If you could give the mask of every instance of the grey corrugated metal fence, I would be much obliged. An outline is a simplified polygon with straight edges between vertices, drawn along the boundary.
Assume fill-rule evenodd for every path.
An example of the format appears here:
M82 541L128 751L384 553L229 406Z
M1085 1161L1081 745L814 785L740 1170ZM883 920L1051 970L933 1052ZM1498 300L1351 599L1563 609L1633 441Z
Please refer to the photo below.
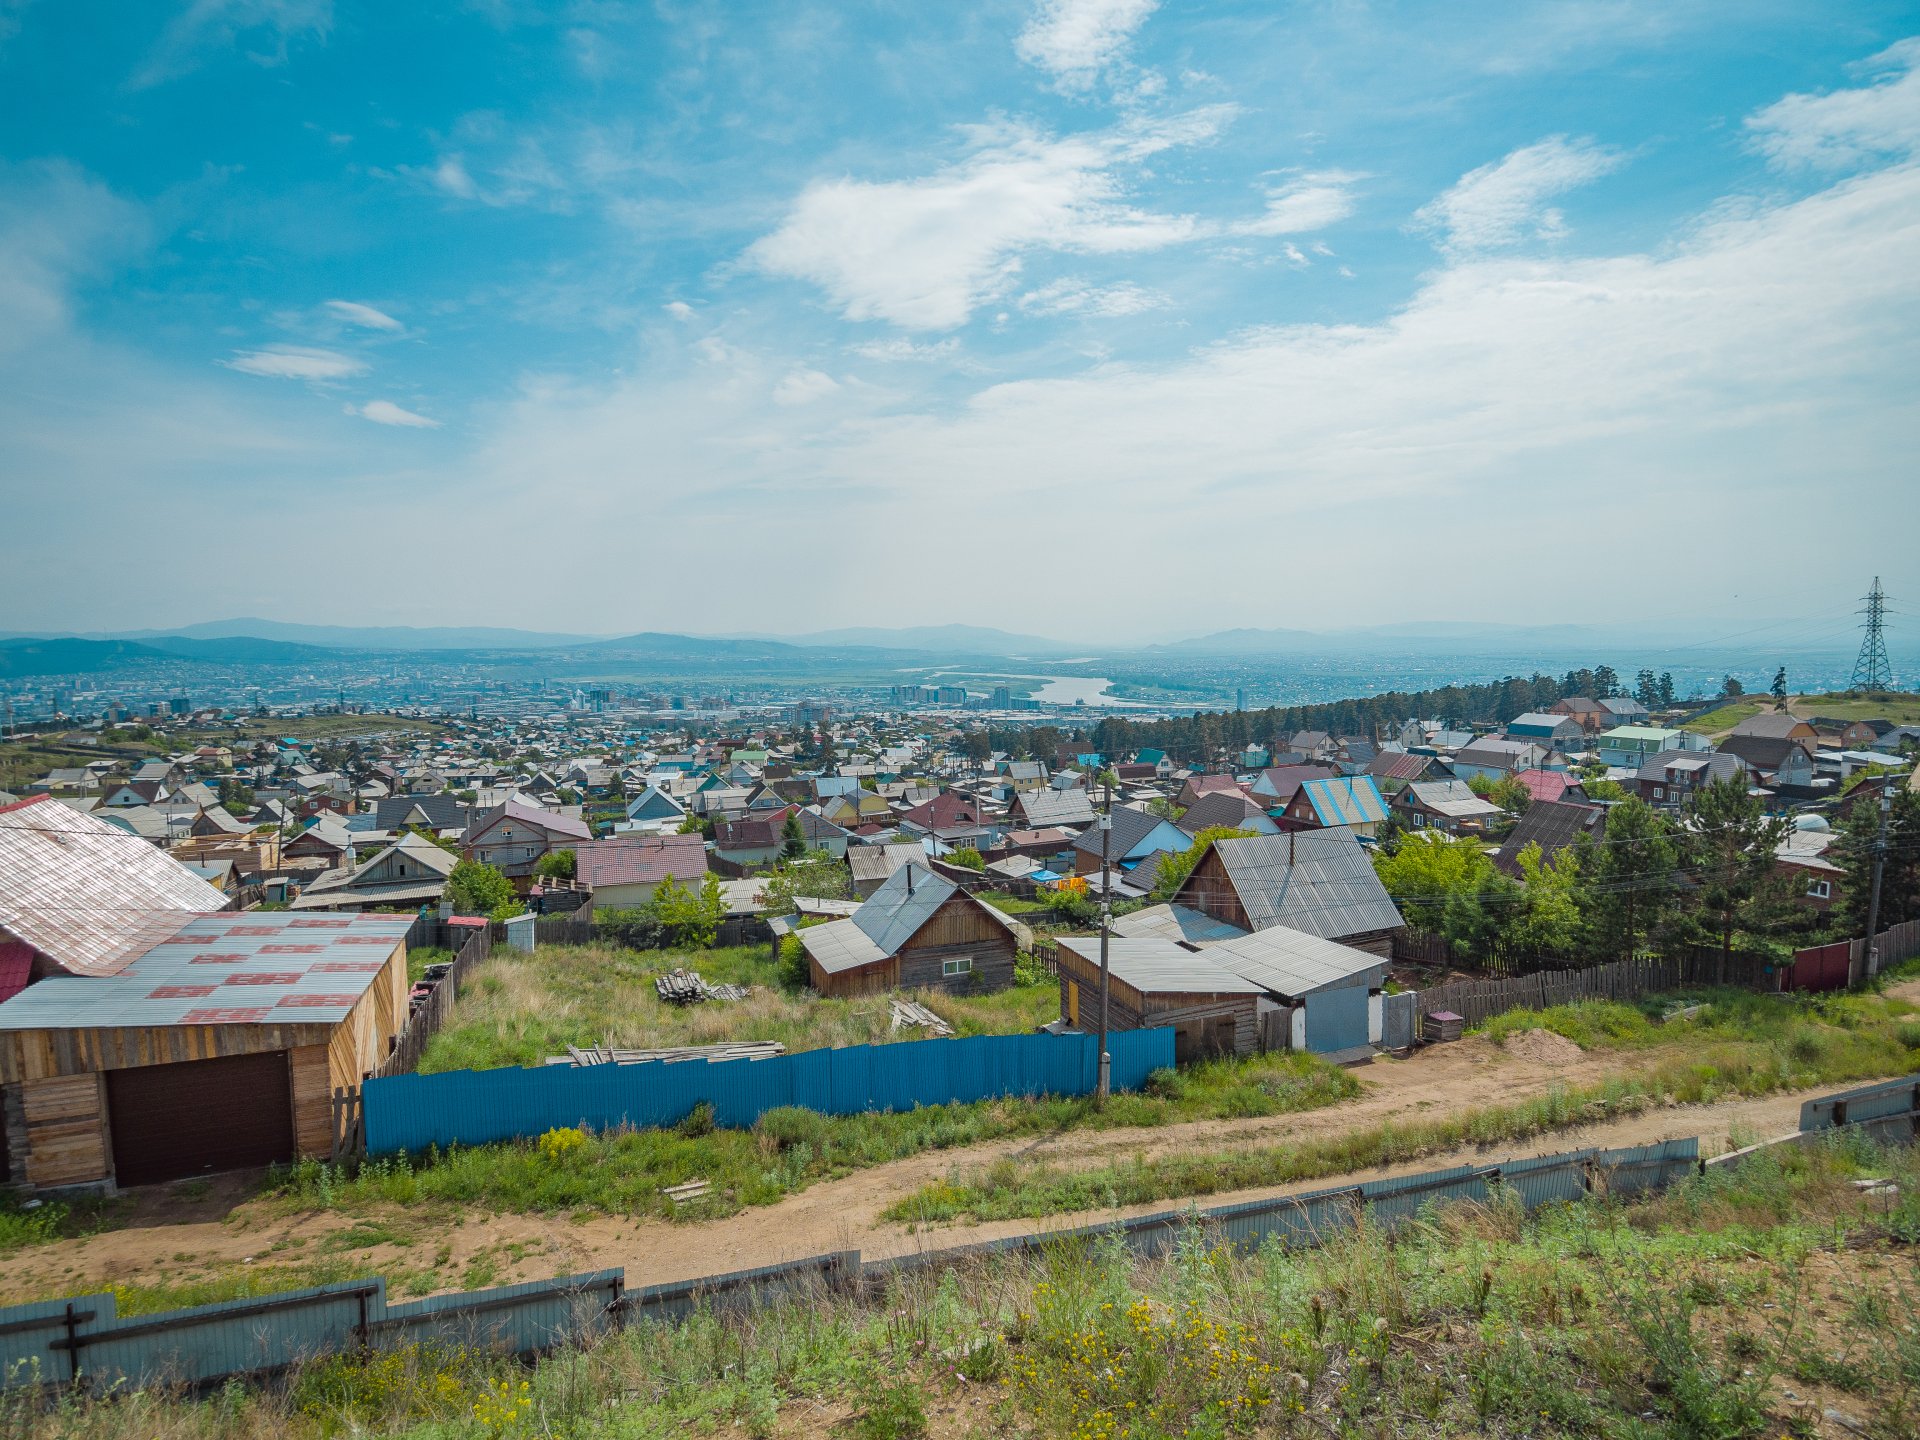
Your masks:
M710 1104L717 1125L747 1129L768 1109L794 1105L837 1116L1021 1096L1088 1094L1096 1083L1098 1041L1093 1035L1027 1034L943 1039L806 1051L759 1060L464 1070L425 1076L388 1074L363 1083L361 1101L366 1149L375 1154L533 1137L553 1128L583 1125L599 1130L674 1125L701 1103ZM1174 1064L1173 1031L1163 1028L1111 1033L1112 1085L1117 1090L1137 1089L1151 1072Z
M91 1386L199 1383L278 1369L331 1353L431 1341L527 1354L586 1338L618 1323L679 1321L700 1309L757 1307L826 1290L881 1289L892 1277L986 1256L1031 1253L1116 1235L1143 1257L1167 1253L1196 1225L1218 1242L1248 1251L1269 1243L1311 1246L1365 1216L1380 1224L1403 1224L1431 1204L1514 1195L1527 1210L1596 1193L1623 1196L1653 1192L1701 1169L1697 1137L1645 1146L1575 1151L1328 1187L1300 1194L1202 1209L1190 1208L870 1262L857 1251L834 1252L778 1265L626 1290L619 1269L389 1306L382 1280L370 1279L144 1317L117 1318L112 1295L92 1295L0 1309L0 1363L7 1385L84 1381ZM1872 1127L1891 1139L1913 1138L1920 1076L1810 1100L1801 1112L1804 1133L1844 1125ZM1716 1163L1738 1163L1743 1151Z
M203 1384L236 1375L272 1372L339 1351L391 1349L426 1340L481 1349L531 1354L605 1330L622 1297L623 1271L613 1270L389 1305L384 1282L377 1277L146 1316L119 1317L111 1293L0 1309L0 1370L9 1385L82 1381L91 1387Z

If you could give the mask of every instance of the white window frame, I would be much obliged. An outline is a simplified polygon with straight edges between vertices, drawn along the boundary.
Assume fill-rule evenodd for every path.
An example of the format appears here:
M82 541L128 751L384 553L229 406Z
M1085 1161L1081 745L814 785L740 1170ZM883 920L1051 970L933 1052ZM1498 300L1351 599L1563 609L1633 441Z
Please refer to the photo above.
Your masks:
M1810 898L1827 899L1831 898L1831 883L1823 878L1809 883L1807 893Z
M973 974L973 957L969 956L942 959L942 979L948 979Z
M1662 800L1666 799L1664 787L1657 785L1653 787L1653 797L1657 800Z

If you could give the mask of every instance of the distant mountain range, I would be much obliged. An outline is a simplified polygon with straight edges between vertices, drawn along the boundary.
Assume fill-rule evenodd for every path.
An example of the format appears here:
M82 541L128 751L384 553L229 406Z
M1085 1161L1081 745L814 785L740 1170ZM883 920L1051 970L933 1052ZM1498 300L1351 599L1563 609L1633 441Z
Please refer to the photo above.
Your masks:
M215 664L291 664L339 661L342 652L320 647L246 637L227 639L202 639L162 635L145 642L64 637L0 640L0 677L21 677L54 674L92 674L143 662L177 662L182 659Z
M572 646L604 638L585 635L528 631L497 627L329 626L277 621L248 617L181 626L174 629L95 633L81 638L145 641L169 637L212 639L248 637L339 649L404 651L486 649L522 649Z
M737 638L774 640L801 647L856 647L1000 656L1079 653L1073 647L1048 638L962 624L890 628L882 627L855 627L787 635L757 634Z

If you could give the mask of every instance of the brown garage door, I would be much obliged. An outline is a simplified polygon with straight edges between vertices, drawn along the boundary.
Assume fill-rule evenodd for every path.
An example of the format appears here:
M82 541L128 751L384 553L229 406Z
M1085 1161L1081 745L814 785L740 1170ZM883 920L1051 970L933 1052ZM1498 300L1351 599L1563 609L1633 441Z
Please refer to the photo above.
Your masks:
M116 1179L120 1185L137 1185L287 1161L294 1155L288 1055L283 1051L109 1071L106 1075L109 1115Z

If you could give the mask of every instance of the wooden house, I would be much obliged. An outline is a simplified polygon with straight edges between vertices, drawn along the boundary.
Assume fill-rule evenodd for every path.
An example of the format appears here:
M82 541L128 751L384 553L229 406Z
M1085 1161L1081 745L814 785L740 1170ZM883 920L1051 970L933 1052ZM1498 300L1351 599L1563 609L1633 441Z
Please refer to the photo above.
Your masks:
M1392 938L1406 923L1378 878L1360 839L1345 827L1216 841L1199 861L1173 898L1174 907L1189 909L1248 933L1281 925L1383 955L1390 955Z
M841 997L899 989L938 989L961 992L999 990L1011 985L1018 942L1008 917L968 894L954 882L916 863L907 863L891 874L851 917L797 932L807 956L811 984L822 995Z
M551 850L573 848L592 836L585 821L508 799L477 816L460 839L464 857L491 865L515 880L529 880L539 859Z
M407 1014L406 916L222 911L227 898L172 859L116 829L59 807L56 826L32 805L0 811L0 870L12 880L0 893L0 1075L8 1172L24 1187L104 1190L331 1153L333 1089L354 1087L387 1056Z

